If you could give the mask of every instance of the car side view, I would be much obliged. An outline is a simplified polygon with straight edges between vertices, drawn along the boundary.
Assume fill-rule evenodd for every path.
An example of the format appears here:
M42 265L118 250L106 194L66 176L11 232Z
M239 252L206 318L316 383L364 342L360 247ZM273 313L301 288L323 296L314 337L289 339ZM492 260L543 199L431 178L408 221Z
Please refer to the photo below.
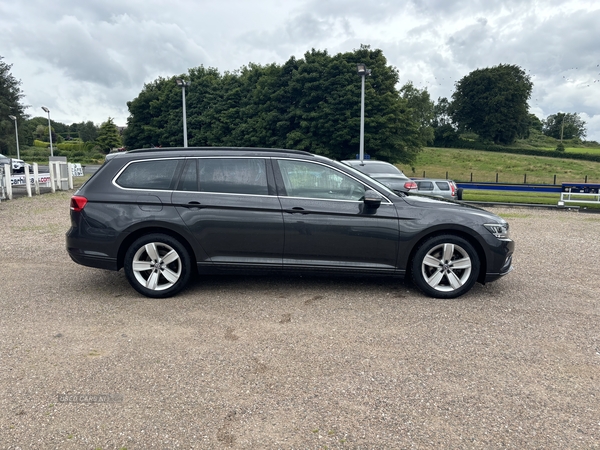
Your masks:
M345 164L302 151L252 148L173 148L138 150L120 153L109 160L73 195L70 206L71 226L66 235L66 248L73 261L86 266L111 270L123 269L131 286L145 296L158 298L176 295L198 274L263 271L281 271L371 275L410 276L418 288L427 295L439 298L454 298L466 293L477 282L491 282L511 271L514 243L509 237L509 224L501 217L477 208L427 197L398 195L381 183Z
M410 192L416 194L425 195L453 200L462 200L462 189L459 189L454 181L443 179L414 179L417 187Z

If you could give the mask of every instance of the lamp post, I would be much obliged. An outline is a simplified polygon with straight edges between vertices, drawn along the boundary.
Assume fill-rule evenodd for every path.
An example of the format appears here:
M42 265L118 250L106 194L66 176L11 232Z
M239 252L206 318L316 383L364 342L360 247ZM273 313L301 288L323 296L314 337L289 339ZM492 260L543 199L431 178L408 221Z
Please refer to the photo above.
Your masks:
M362 165L364 158L364 108L365 86L365 77L371 75L371 70L367 68L365 64L359 63L357 66L357 71L361 78L361 107L360 130L360 139L359 158Z
M176 84L182 88L182 93L183 115L183 133L184 147L186 148L188 147L187 130L186 106L185 93L185 88L190 86L191 82L180 79L176 79Z
M9 118L13 120L15 125L16 144L17 154L17 159L20 159L20 153L18 137L17 117L13 115L9 115Z
M47 107L43 106L42 105L42 109L48 114L49 134L50 145L51 155L49 156L53 157L53 152L52 137L51 128L50 111Z

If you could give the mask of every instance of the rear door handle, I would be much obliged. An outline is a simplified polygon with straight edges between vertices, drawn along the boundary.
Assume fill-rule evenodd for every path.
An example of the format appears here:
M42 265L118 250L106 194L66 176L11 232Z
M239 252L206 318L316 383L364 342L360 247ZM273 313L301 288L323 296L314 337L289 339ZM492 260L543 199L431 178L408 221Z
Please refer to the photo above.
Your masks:
M310 212L301 207L292 207L294 208L284 211L293 214L309 214Z
M197 209L205 207L199 202L197 201L191 201L186 204L183 205L184 207L193 209Z

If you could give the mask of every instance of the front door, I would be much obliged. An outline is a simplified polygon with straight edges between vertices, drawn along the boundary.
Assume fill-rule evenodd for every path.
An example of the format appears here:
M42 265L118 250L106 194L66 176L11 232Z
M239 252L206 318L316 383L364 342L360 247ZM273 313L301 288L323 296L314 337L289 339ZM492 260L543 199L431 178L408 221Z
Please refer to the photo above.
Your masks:
M366 208L363 200L366 187L363 183L339 170L317 162L289 159L278 159L274 166L285 227L284 268L320 267L324 269L333 269L391 272L396 268L399 239L399 227L397 213L393 204L384 199L378 209Z

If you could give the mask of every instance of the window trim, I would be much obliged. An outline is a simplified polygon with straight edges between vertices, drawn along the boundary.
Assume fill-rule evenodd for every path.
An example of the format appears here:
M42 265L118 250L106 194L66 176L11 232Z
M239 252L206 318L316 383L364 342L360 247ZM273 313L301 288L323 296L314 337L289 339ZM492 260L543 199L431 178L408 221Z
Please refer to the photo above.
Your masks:
M129 191L158 192L170 192L197 193L205 195L239 195L257 197L272 197L277 196L276 187L271 158L263 156L229 156L208 155L206 156L182 156L163 158L138 159L130 161L122 167L112 179L112 184L119 189ZM186 191L178 189L185 161L192 159L197 161L200 159L260 159L264 161L266 170L268 194L254 194L234 193L195 191ZM129 188L121 186L116 182L119 177L131 164L150 161L164 161L167 160L180 160L180 166L176 168L176 173L171 183L172 189L165 189Z
M281 172L277 163L277 160L289 160L302 162L310 164L317 164L338 172L343 175L350 178L359 183L366 186L369 189L378 192L382 197L382 204L384 199L387 204L393 204L386 195L382 194L379 190L375 188L371 185L357 178L351 174L345 172L334 166L317 161L288 157L272 157L273 165L273 170L275 173L275 177L277 185L278 196L289 198L308 200L332 201L339 202L364 203L362 200L327 199L323 198L305 197L298 197L287 195L287 193Z
M130 161L121 168L113 178L111 183L119 189L129 191L159 192L173 192L174 188L178 184L181 173L181 170L186 157L173 157L169 158L155 158L134 160ZM179 160L178 165L175 170L175 174L172 179L170 185L170 189L161 189L139 188L130 188L122 186L117 183L117 180L126 169L131 165L136 163L156 161L164 161L167 160Z

